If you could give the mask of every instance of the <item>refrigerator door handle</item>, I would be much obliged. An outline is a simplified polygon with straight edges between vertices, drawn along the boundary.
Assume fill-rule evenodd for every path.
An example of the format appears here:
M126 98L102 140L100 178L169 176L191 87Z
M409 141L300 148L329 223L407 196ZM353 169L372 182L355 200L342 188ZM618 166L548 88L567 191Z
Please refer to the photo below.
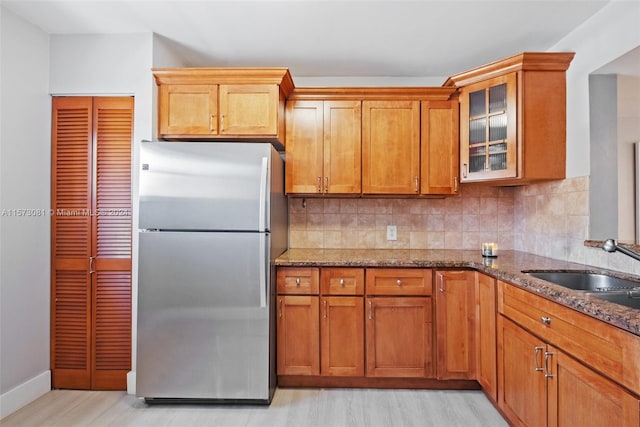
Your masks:
M267 281L267 265L269 265L270 261L267 257L267 237L264 233L260 233L260 260L261 260L259 269L260 281L260 307L265 308L267 304L267 294L268 290Z
M263 156L262 161L260 180L259 212L259 231L265 231L266 223L267 223L266 218L267 210L266 203L268 184L268 158Z

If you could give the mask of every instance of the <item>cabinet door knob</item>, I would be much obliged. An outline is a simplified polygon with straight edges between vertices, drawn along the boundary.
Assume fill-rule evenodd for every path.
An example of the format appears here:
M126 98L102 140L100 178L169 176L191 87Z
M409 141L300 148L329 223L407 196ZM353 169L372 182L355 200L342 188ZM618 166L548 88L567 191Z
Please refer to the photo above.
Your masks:
M401 279L397 279L397 282L396 282L398 286L402 286L402 281Z
M541 317L541 322L546 325L550 325L551 323L551 318L549 317Z
M300 286L300 278L296 278L295 282L297 286Z
M343 288L345 285L345 281L344 279L340 279L339 283Z

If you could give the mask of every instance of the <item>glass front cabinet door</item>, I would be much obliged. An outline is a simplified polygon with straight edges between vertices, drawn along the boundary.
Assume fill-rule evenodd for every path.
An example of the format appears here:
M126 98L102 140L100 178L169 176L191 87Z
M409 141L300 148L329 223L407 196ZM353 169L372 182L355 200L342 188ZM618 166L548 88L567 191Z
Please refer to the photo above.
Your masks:
M517 97L516 84L516 72L464 87L461 91L460 103L461 125L461 151L460 155L461 177L461 182L470 182L489 179L512 178L517 177L517 137L516 114Z

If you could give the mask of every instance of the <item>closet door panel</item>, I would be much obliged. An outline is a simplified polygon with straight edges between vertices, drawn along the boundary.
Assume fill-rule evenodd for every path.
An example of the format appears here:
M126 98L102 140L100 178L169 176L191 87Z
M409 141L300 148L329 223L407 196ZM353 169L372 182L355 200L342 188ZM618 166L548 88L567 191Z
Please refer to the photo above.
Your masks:
M92 389L126 389L126 374L131 368L131 146L133 123L133 98L94 98L94 118L95 154L93 231L92 235L94 260L93 282L92 335Z
M91 228L91 205L92 148L90 144L92 129L92 99L88 97L61 97L53 99L52 138L52 207L51 226L52 252L51 352L52 384L54 388L75 388L84 389L90 387L90 284Z

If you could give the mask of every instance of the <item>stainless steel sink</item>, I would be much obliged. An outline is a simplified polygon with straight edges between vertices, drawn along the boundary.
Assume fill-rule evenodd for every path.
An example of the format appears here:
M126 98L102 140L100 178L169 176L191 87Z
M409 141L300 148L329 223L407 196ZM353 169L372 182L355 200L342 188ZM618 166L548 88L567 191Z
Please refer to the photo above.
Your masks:
M525 271L522 272L532 276L577 291L584 291L585 294L593 297L640 310L640 282L596 273L584 272L550 271Z
M531 276L563 286L574 290L596 292L621 291L631 290L640 286L640 282L632 281L602 274L586 272L545 271L522 271Z
M590 295L596 298L604 300L618 304L628 307L640 310L640 292L634 291L617 291L615 292L606 292L590 293Z

